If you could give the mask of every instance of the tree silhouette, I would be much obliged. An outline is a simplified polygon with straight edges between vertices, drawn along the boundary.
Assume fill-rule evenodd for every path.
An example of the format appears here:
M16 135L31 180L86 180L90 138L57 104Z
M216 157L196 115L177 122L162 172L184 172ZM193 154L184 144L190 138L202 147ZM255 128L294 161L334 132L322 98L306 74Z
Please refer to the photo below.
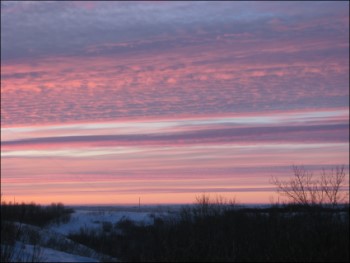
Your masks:
M328 171L325 169L322 170L319 176L315 176L312 172L307 170L302 166L297 166L293 165L292 168L293 172L293 176L285 181L272 176L271 183L277 187L277 192L286 197L293 203L303 205L319 205L328 204L334 206L344 202L348 202L349 191L347 186L347 190L343 189L346 185L346 175L344 166L338 166Z

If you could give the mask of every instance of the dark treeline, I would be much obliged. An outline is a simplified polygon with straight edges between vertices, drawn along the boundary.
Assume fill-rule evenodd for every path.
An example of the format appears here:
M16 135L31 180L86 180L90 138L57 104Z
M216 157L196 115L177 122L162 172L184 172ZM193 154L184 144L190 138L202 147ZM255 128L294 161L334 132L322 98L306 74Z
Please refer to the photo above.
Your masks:
M102 252L118 258L123 261L226 261L234 262L277 261L289 262L294 261L318 261L349 262L349 207L341 209L330 209L319 207L308 207L288 205L263 209L222 209L217 205L206 206L202 204L197 207L182 210L179 218L166 220L156 217L153 225L137 225L128 220L117 222L113 227L109 227L101 231L82 229L79 234L70 235L71 239Z
M54 203L48 206L43 206L33 203L28 204L22 203L23 204L15 203L16 204L3 202L1 205L1 222L6 221L12 221L40 226L43 226L49 223L54 222L67 222L73 210L65 207L62 203Z

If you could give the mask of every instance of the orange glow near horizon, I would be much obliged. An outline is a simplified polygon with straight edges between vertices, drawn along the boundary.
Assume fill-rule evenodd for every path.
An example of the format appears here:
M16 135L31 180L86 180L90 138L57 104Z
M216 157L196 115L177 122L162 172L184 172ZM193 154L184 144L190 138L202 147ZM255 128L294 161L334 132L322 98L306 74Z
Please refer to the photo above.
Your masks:
M3 197L2 201L8 202L25 203L29 203L33 202L37 204L47 205L60 202L66 205L138 205L140 200L141 205L153 205L182 204L196 204L196 198L201 196L204 194L210 197L214 202L216 197L223 197L226 202L234 202L239 205L242 204L271 204L278 201L280 197L274 192L260 192L258 191L253 193L241 193L237 194L230 192L213 193L211 192L201 192L174 194L173 193L153 194L131 195L127 194L123 195L110 195L92 196L91 194L81 195L60 195L36 196L26 195L9 198Z

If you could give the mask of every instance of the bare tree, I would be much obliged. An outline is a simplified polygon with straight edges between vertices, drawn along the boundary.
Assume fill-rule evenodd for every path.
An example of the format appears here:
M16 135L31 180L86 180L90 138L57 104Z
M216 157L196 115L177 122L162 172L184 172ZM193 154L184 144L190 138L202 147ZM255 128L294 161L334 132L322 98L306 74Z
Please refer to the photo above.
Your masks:
M293 176L285 181L272 176L271 183L277 187L277 192L286 197L293 203L304 205L316 205L329 204L333 206L348 201L349 194L349 190L342 189L346 186L346 174L343 166L333 168L327 172L324 168L319 176L314 176L312 172L307 170L302 166L297 166L293 165L292 168L293 172Z
M321 184L321 192L324 193L326 201L334 206L340 203L349 201L349 188L347 187L347 192L341 191L342 186L345 186L347 177L346 178L346 174L344 170L344 166L340 166L342 167L337 167L333 169L327 173L325 169L322 170L321 177L320 186Z
M210 215L217 215L221 214L225 211L233 208L237 206L237 202L235 198L228 199L221 195L217 195L213 198L208 194L203 193L202 195L196 196L196 206L194 210L195 214L202 217Z

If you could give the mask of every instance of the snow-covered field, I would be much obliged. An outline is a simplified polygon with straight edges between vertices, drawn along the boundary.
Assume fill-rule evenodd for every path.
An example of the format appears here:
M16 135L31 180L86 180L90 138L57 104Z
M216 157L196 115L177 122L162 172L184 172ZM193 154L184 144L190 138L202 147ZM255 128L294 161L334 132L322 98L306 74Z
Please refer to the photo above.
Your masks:
M62 234L66 235L70 233L74 233L79 232L81 228L98 229L102 229L104 223L108 222L114 224L122 220L128 219L136 223L143 224L153 224L154 216L161 217L165 217L169 215L169 212L164 212L160 211L156 212L151 209L148 211L144 210L140 211L131 211L127 208L124 210L120 209L116 209L112 207L105 208L87 207L83 207L79 208L76 208L74 213L71 216L70 221L64 224L56 225L54 224L47 227L47 229Z

